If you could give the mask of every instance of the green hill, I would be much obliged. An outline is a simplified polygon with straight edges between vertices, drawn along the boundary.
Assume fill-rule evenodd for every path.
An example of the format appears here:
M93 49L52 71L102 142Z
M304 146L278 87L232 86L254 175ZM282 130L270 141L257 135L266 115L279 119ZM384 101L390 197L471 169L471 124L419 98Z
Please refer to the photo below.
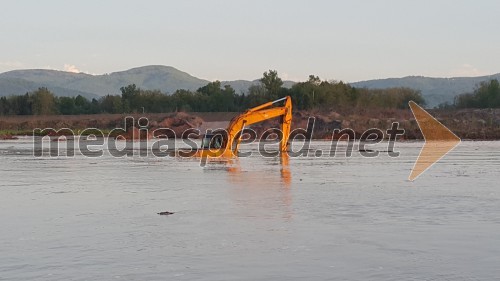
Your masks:
M0 78L0 96L4 96L21 95L30 92L34 91L41 87L48 87L55 95L60 96L67 96L71 97L81 95L85 97L90 100L93 98L98 98L99 96L95 94L62 87L56 86L50 84L28 81L24 79L16 78Z
M350 84L353 86L363 88L374 88L379 89L395 87L405 87L420 90L427 103L427 107L434 107L444 102L453 103L454 97L463 93L472 92L479 83L484 81L488 81L492 79L496 79L500 80L500 74L493 75L476 77L437 78L434 78L418 76L411 76L400 78L393 78L374 80L363 81Z
M120 88L131 84L135 84L141 88L155 90L161 90L162 92L171 93L178 89L182 89L195 90L202 86L206 85L209 81L199 79L172 67L164 66L145 66L124 71L101 75L92 75L80 73L74 73L51 70L19 70L11 71L0 74L0 78L3 82L0 86L0 95L22 94L24 89L40 86L47 87L57 95L63 96L69 93L79 92L85 96L101 96L109 94L120 94ZM22 83L26 87L19 87ZM22 92L15 92L16 89Z

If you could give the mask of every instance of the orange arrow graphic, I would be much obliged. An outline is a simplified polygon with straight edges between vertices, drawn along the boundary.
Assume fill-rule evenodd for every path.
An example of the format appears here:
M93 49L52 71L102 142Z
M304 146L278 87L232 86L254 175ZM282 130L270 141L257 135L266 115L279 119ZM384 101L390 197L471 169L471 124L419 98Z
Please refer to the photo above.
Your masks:
M459 144L461 140L452 132L422 108L414 102L410 100L409 105L425 140L424 146L423 146L411 172L409 177L409 181L413 181L419 176L442 158Z

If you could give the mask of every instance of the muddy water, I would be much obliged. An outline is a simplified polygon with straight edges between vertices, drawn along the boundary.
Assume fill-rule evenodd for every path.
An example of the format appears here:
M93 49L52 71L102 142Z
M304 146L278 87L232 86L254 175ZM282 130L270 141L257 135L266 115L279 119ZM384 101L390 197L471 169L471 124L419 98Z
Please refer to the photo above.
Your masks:
M498 280L500 273L500 150L500 142L465 142L414 182L406 181L422 143L398 143L395 149L401 151L401 158L392 158L383 153L377 158L363 158L356 152L351 158L307 157L289 159L288 166L279 159L254 156L231 162L212 162L201 168L198 161L151 157L113 158L106 154L98 158L87 158L78 155L72 158L33 157L31 139L0 142L0 280L376 280ZM312 142L313 151L329 147L328 142ZM156 215L162 210L176 213L169 216ZM256 151L256 145L251 145L242 149Z

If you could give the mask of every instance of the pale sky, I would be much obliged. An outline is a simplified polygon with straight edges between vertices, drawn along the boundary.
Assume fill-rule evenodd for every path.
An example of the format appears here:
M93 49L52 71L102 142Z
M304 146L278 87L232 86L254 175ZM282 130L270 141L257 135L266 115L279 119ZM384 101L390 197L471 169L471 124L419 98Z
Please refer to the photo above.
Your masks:
M267 69L276 69L282 78L298 81L305 80L310 73L322 78L352 82L371 79L417 75L440 77L487 75L500 72L500 1L489 0L463 1L406 1L402 0L386 1L271 1L207 1L104 1L21 1L2 1L0 12L0 72L17 69L42 68L87 72L93 74L102 74L151 64L172 66L200 78L212 80L258 79Z

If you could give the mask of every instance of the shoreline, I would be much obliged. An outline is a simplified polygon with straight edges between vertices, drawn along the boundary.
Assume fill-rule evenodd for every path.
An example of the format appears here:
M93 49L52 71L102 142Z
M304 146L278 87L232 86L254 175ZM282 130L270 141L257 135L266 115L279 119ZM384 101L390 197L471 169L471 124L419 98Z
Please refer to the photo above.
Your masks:
M226 128L228 123L239 112L175 112L171 113L121 114L73 115L17 116L0 116L0 140L11 139L21 135L33 135L34 128L53 128L57 130L63 128L72 129L77 135L84 128L96 128L108 134L113 128L123 128L131 124L125 125L125 117L133 117L136 130L140 117L146 117L149 132L159 128L171 128L179 137L186 129L197 128L203 132L208 129ZM409 109L366 109L351 111L338 109L338 111L298 111L293 113L292 129L301 128L306 129L309 117L315 117L315 123L312 139L332 139L333 129L340 129L351 128L355 133L357 138L368 129L377 128L384 132L391 127L393 122L398 122L400 127L406 132L399 138L405 140L423 140L419 127ZM500 109L471 109L449 110L429 109L429 113L446 126L460 138L466 140L500 140ZM259 135L267 129L274 127L279 123L275 120L267 120L252 127Z

